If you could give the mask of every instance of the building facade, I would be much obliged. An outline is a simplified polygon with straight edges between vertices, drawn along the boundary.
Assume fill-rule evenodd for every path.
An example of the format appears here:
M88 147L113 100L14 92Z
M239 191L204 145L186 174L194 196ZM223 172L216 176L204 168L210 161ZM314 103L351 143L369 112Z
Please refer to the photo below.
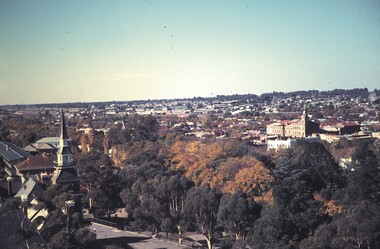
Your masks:
M309 119L308 114L306 108L302 115L300 120L286 121L282 121L268 125L267 126L267 135L276 135L282 138L305 138L310 136L313 134L319 133L319 124L314 122Z
M287 140L268 140L267 145L267 150L275 150L277 151L281 149L287 149L292 147L292 146L296 141L297 140L288 138Z

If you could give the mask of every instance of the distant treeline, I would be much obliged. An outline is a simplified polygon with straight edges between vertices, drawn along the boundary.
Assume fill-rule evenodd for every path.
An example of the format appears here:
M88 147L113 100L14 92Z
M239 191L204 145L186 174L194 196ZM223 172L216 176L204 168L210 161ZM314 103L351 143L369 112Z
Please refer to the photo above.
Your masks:
M360 97L366 99L368 98L369 92L367 88L355 88L353 89L336 89L329 91L310 90L287 92L278 92L266 93L259 95L251 94L218 95L215 97L197 97L181 99L160 99L150 100L152 99L144 100L122 101L91 102L81 102L59 103L20 105L8 105L7 107L23 108L27 107L48 108L87 108L94 106L99 109L104 109L105 106L114 104L116 105L127 104L132 106L144 104L152 102L160 103L170 101L203 101L207 102L224 101L231 101L235 100L239 101L260 102L266 102L271 101L273 97L280 98L293 98L298 96L302 98L316 97L325 98L329 98L339 96L343 96L354 98ZM380 95L380 90L375 89L374 92L378 95Z

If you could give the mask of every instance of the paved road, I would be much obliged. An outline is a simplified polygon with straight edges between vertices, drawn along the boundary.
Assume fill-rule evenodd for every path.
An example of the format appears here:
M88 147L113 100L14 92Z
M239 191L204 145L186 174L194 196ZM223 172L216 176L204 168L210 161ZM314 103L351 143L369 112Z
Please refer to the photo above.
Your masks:
M182 248L174 243L167 241L160 240L149 237L145 235L134 233L135 232L122 231L115 228L106 226L97 223L93 223L90 227L91 231L96 231L96 242L98 245L103 244L116 244L123 245L127 244L131 247L135 249L157 249L162 248L171 249L177 249Z

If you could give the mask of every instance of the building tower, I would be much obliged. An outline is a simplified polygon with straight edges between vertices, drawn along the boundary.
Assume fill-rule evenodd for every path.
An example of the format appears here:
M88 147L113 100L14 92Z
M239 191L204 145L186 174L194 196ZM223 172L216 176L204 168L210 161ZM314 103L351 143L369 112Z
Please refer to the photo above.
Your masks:
M304 136L302 137L307 137L312 134L310 134L309 119L307 109L307 107L305 107L305 108L302 115L301 116L301 123L303 127L304 130L303 131Z
M69 194L71 194L73 199L75 203L75 211L81 212L81 203L80 180L79 175L75 164L72 158L72 154L69 147L68 136L64 116L63 110L61 110L60 126L60 130L59 147L57 154L57 160L54 173L52 179L52 185L62 186L66 187Z

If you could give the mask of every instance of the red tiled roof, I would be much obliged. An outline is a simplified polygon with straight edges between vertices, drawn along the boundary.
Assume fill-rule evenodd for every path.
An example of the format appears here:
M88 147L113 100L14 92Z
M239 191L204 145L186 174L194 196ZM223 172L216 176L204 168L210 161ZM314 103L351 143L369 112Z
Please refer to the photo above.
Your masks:
M53 155L51 156L37 156L29 157L28 159L21 162L15 165L16 168L20 171L28 170L47 169L52 169L57 165L56 160L57 162L57 155ZM78 158L77 154L72 154L73 158Z
M57 156L55 155L51 156L39 156L29 157L28 159L21 162L15 165L16 168L20 171L29 170L54 168L55 164L56 165L55 161L57 161Z

